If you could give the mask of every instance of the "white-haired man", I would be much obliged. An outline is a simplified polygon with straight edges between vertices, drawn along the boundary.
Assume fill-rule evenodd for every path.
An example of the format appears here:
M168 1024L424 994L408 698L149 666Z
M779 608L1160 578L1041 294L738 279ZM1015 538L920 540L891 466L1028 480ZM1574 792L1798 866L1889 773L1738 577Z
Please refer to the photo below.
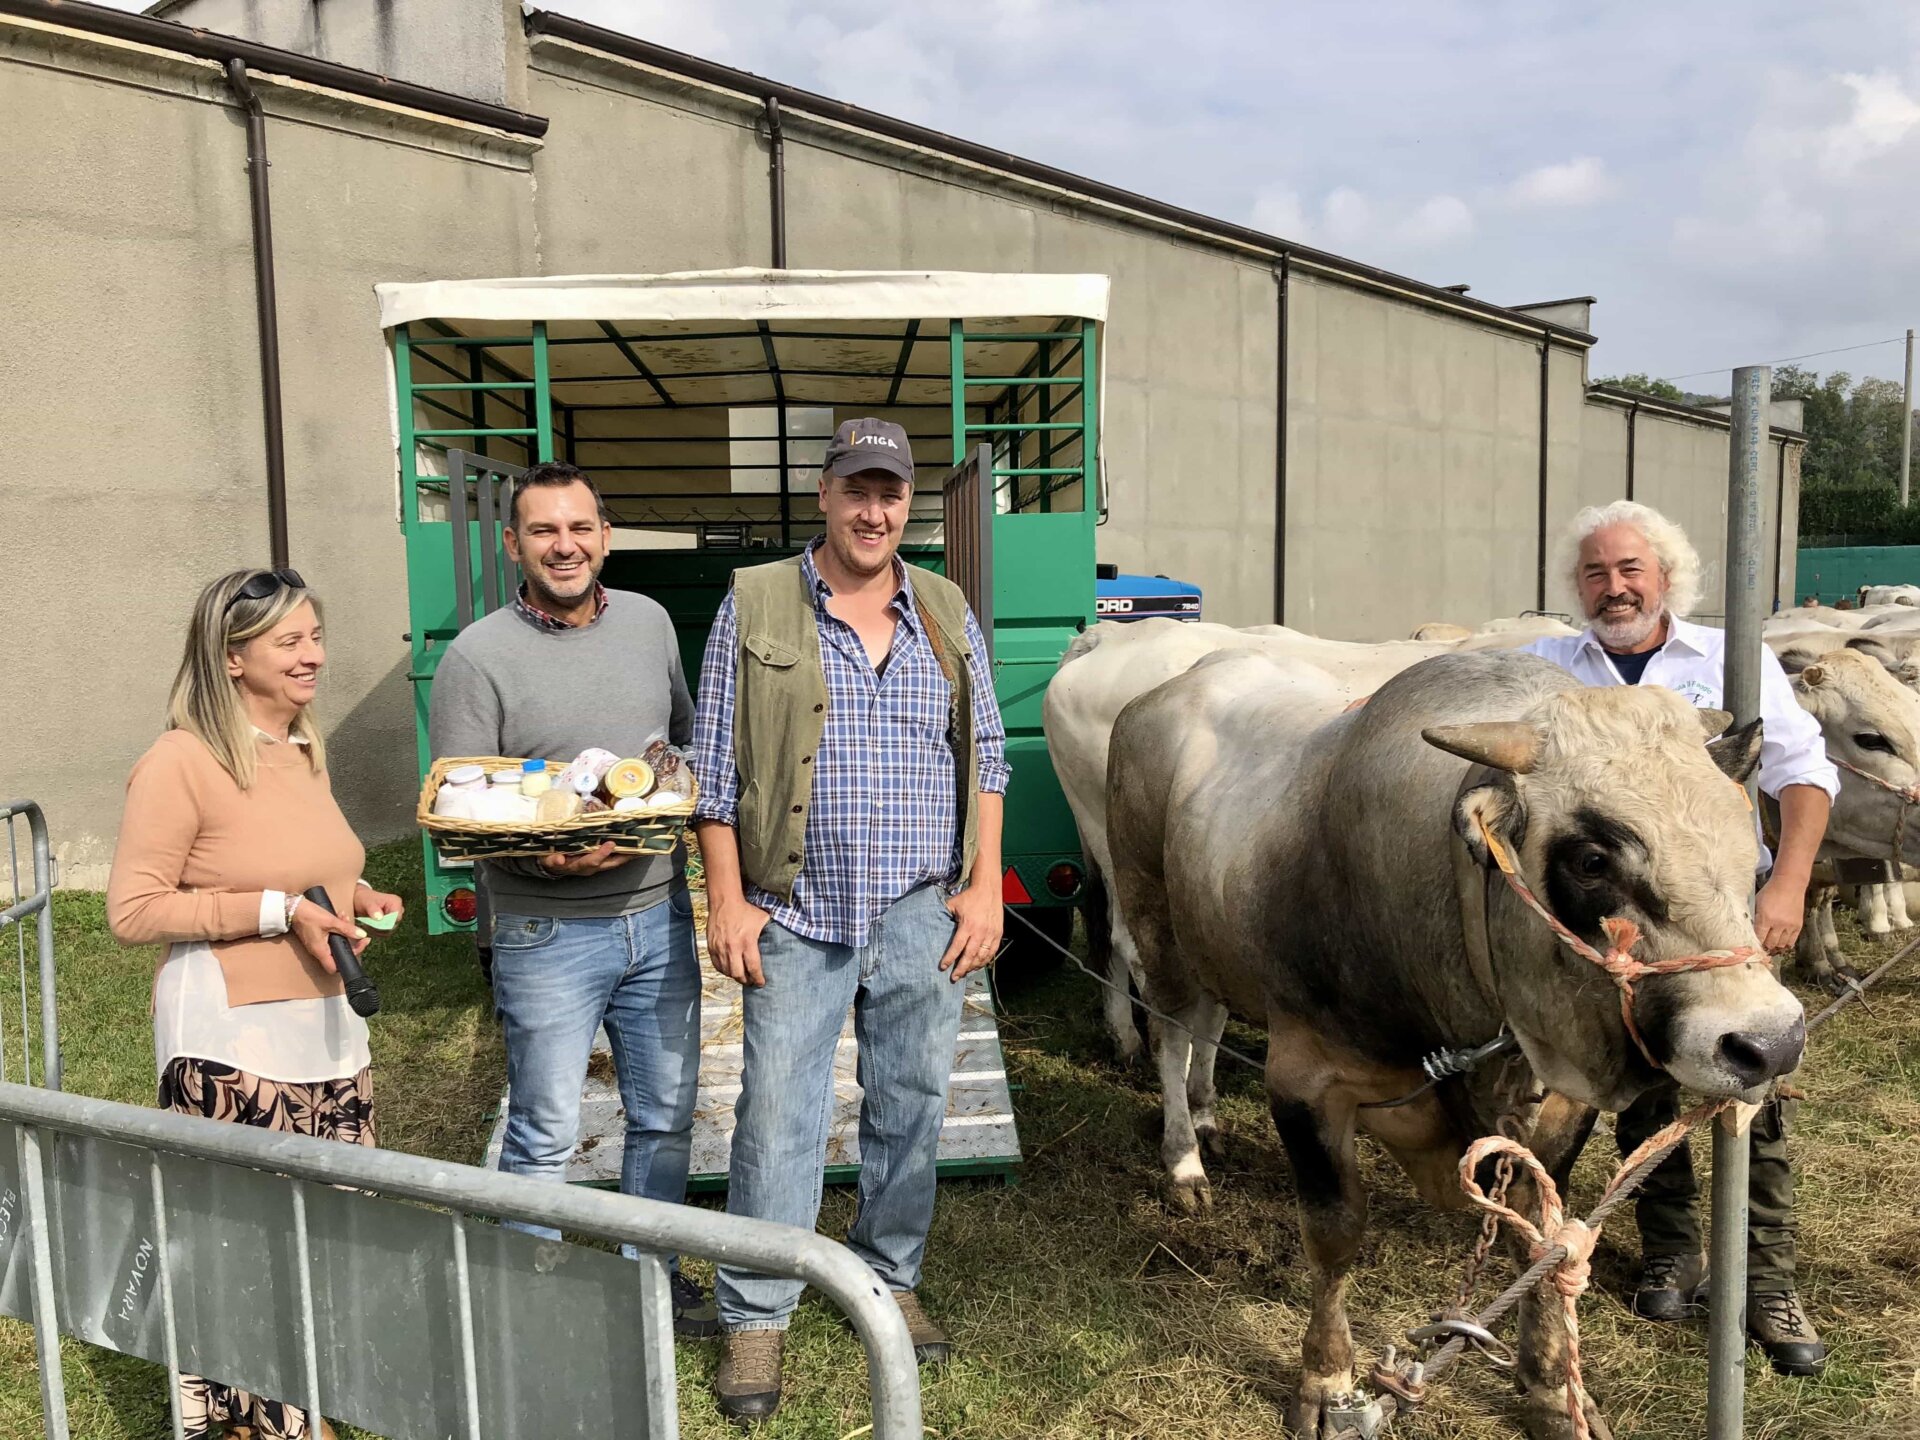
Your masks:
M1580 511L1569 530L1567 568L1589 626L1580 636L1543 638L1526 648L1562 666L1587 685L1658 684L1674 690L1698 707L1722 707L1725 632L1684 621L1698 597L1701 565L1680 527L1645 505L1621 501ZM1761 647L1761 789L1780 806L1778 854L1760 853L1763 875L1754 906L1755 929L1763 946L1775 954L1791 949L1801 928L1811 868L1822 840L1839 775L1826 756L1818 724L1796 702L1788 679L1770 650ZM1752 1126L1748 1262L1748 1332L1782 1374L1813 1375L1823 1368L1827 1352L1795 1295L1793 1193L1782 1101L1770 1099ZM1649 1177L1636 1202L1644 1255L1633 1308L1648 1319L1677 1320L1691 1311L1706 1280L1697 1191L1688 1147L1684 1143ZM1675 1117L1675 1091L1661 1086L1619 1116L1615 1135L1623 1156Z

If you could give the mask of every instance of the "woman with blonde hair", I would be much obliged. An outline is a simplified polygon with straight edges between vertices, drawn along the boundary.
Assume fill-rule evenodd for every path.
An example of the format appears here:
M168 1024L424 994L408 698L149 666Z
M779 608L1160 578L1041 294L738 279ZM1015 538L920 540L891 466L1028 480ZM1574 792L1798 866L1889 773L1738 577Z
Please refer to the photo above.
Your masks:
M167 944L155 983L153 1013L160 1105L176 1112L364 1145L375 1143L367 1024L349 1008L327 947L331 934L346 935L358 951L367 942L348 916L398 916L402 902L359 879L365 852L331 794L321 736L309 709L325 659L320 602L292 569L232 571L200 592L169 703L168 728L133 768L108 891L108 924L123 945ZM297 1407L187 1375L176 1398L188 1437L206 1436L222 1421L229 1437L266 1440L333 1432ZM324 887L335 914L301 898L315 885Z

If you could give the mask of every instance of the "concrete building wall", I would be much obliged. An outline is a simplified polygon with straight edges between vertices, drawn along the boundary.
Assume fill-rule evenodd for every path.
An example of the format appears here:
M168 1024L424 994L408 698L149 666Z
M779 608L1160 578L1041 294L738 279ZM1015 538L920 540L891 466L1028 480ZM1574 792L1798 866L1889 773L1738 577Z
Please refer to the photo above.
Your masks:
M509 43L518 44L519 6L511 0L169 0L146 11L159 18L228 35L495 104L516 104L507 84Z
M1110 520L1099 532L1100 559L1179 576L1203 586L1209 617L1236 625L1272 619L1276 290L1268 265L992 184L976 173L790 114L784 126L788 265L794 268L945 269L1105 273L1114 279L1104 376ZM542 265L548 273L694 268L769 263L771 241L766 142L754 132L759 108L740 98L553 39L533 43L529 103L552 120L538 188Z
M214 574L266 560L267 532L244 127L216 65L24 22L0 19L0 131L9 136L8 225L0 230L0 267L17 344L0 348L0 414L28 451L9 488L0 590L14 656L0 700L9 789L47 804L71 881L97 884L111 851L125 770L157 733L192 594ZM387 422L387 368L370 287L377 281L539 273L634 272L770 263L767 154L752 101L551 39L530 46L509 26L501 96L552 120L544 145L257 75L269 111L293 560L328 601L331 659L320 708L335 743L335 792L364 836L383 839L407 830L415 786L402 559ZM1246 625L1274 618L1278 287L1271 259L1042 186L793 114L786 124L788 262L794 266L1092 271L1113 277L1102 427L1111 517L1098 536L1101 559L1201 583L1210 618ZM1471 623L1535 606L1541 513L1541 335L1491 318L1299 266L1289 280L1285 619L1332 637L1385 639L1432 619ZM1625 493L1620 411L1585 397L1583 350L1562 337L1546 358L1548 540L1578 507ZM1724 533L1725 429L1641 414L1637 493L1687 525L1716 566ZM58 546L111 583L49 604L45 559ZM283 15L239 0L233 4L239 30Z
M1539 505L1540 342L1297 274L1290 284L1286 623L1336 639L1402 636L1427 620L1472 622L1534 606ZM1549 461L1564 471L1575 444L1571 437ZM1569 416L1578 400L1571 394L1560 401Z
M1 790L32 795L47 809L69 882L103 882L128 769L163 727L166 698L197 589L224 570L267 563L267 518L244 127L215 66L0 22L0 132L8 136L8 223L0 228L0 263L13 342L0 348L0 416L22 450L8 470L0 608L8 617L10 659L0 691ZM328 603L329 664L317 707L334 742L334 789L360 833L384 838L405 829L415 788L402 547L396 519L383 352L371 286L378 280L509 273L532 265L527 148L262 82L270 120L293 562Z

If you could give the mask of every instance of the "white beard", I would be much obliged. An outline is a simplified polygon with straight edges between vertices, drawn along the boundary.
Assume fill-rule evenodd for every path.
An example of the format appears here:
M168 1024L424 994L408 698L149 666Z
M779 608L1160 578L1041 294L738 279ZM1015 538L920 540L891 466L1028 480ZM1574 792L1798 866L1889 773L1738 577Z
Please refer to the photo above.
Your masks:
M1596 615L1590 618L1591 628L1603 646L1609 650L1631 652L1646 642L1656 631L1664 616L1664 604L1659 604L1648 610L1634 611L1620 617L1611 619Z

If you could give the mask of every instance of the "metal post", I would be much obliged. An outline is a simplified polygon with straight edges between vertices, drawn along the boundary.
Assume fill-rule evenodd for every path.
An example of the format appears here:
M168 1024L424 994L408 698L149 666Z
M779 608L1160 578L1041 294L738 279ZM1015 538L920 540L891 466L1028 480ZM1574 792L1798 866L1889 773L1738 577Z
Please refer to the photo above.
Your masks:
M70 1434L65 1395L56 1304L52 1234L54 1224L39 1129L31 1125L21 1125L16 1132L18 1165L23 1185L29 1245L29 1280L37 1359L39 1364L44 1433L48 1440L69 1440Z
M1757 365L1734 371L1729 464L1728 528L1726 554L1724 703L1737 727L1754 721L1760 714L1761 638L1764 604L1760 572L1762 458L1769 434L1771 368ZM1725 1111L1714 1124L1713 1146L1708 1418L1708 1440L1738 1440L1744 1429L1746 1263L1751 1112Z
M1914 330L1910 327L1905 333L1905 376L1903 397L1900 463L1900 503L1903 508L1908 505L1912 448L1912 436L1914 353Z

